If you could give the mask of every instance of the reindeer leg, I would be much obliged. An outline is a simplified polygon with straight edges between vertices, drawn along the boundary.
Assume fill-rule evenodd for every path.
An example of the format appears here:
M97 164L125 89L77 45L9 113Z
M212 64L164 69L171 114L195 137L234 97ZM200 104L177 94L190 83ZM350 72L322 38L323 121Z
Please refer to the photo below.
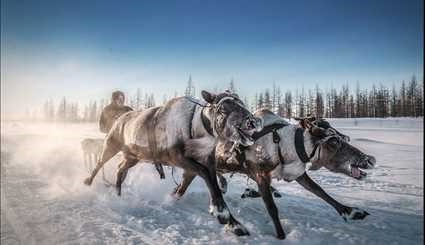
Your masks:
M158 172L160 176L160 179L165 179L165 176L162 164L158 163L155 163L155 167Z
M227 182L226 178L221 174L219 173L217 174L218 180L218 182L220 189L224 195L227 191Z
M334 199L330 196L316 183L305 173L295 180L306 189L322 199L329 204L334 207L337 212L342 216L345 221L347 221L347 218L355 220L360 219L364 219L369 213L365 211L358 208L345 206Z
M121 145L111 139L107 139L106 143L103 149L101 159L98 161L96 166L89 177L84 180L85 185L91 185L93 180L99 171L107 161L108 161L121 150Z
M192 172L188 171L185 170L183 173L182 182L174 189L173 194L178 198L182 197L186 191L188 187L196 176L197 175Z
M272 193L270 189L270 183L271 181L270 176L266 176L262 174L258 174L256 178L256 180L260 192L268 212L271 217L274 224L278 239L285 239L286 236L279 219L278 210L274 202Z
M221 192L218 186L216 174L215 161L214 153L209 156L207 165L208 167L197 162L192 159L183 157L179 162L183 168L187 169L203 178L209 190L210 196L210 208L209 212L216 217L221 224L225 224L228 229L238 236L249 235L249 233L246 228L235 219L230 212L224 200Z
M134 166L138 163L138 160L134 158L127 158L123 160L123 161L120 165L120 167L117 173L116 184L117 195L120 196L121 196L121 186L125 179L127 175L128 171L128 169Z

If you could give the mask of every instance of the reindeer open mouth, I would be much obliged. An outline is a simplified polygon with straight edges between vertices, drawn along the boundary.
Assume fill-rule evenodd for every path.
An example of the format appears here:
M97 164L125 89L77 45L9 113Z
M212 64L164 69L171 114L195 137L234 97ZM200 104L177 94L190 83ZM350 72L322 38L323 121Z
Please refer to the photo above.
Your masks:
M351 165L350 164L351 172L351 176L356 179L360 180L366 177L367 175L367 173L359 168L359 167Z
M360 180L364 179L367 175L367 173L361 169L368 169L373 168L376 162L376 159L372 156L366 156L361 160L356 163L357 164L352 164L350 165L350 169L351 177L356 178L354 179Z

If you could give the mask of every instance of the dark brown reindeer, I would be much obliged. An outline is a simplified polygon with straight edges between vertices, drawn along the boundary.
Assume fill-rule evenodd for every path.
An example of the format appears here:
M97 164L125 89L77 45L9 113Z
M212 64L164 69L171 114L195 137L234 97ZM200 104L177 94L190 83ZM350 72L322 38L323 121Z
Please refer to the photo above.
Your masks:
M260 110L253 115L260 118L264 121L264 127L262 131L254 134L255 143L244 150L244 164L228 164L223 156L227 146L222 143L218 143L216 151L217 170L221 182L225 182L222 174L234 172L246 174L257 183L259 192L247 189L243 196L248 197L262 197L268 212L272 219L279 239L285 239L285 233L280 222L278 211L273 199L273 189L271 183L272 178L278 178L287 181L295 180L305 188L332 205L344 219L364 219L369 213L358 208L346 206L340 203L327 194L324 190L309 177L306 172L306 163L311 161L312 165L310 169L315 170L324 167L333 172L342 173L357 179L363 179L367 174L359 168L371 168L375 162L375 158L365 154L348 143L349 138L331 127L329 123L322 119L316 119L312 117L299 119L299 125L292 125L268 110ZM178 197L182 196L195 176L184 172L182 183L173 191Z
M202 90L202 96L208 105L204 106L188 97L181 97L170 100L162 106L152 108L142 111L134 111L124 114L117 119L106 137L101 158L91 175L83 183L90 185L98 172L108 160L120 151L124 153L124 160L120 163L116 183L117 194L121 196L121 185L127 175L128 169L136 165L139 161L164 164L179 167L195 175L199 175L206 183L210 194L210 213L217 217L221 224L227 224L231 231L237 235L249 235L248 231L232 216L223 198L216 179L216 169L214 153L215 147L218 142L232 142L242 145L254 144L251 136L255 131L261 129L261 120L257 119L247 110L237 95L226 92L216 95ZM210 133L207 128L212 130Z

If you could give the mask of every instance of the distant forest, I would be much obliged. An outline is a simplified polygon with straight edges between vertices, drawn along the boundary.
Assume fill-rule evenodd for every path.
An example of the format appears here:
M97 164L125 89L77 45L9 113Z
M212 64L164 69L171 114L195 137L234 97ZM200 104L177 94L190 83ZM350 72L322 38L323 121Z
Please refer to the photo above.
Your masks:
M309 115L330 118L346 118L377 117L381 118L390 117L423 117L424 110L423 81L419 83L414 75L409 82L403 81L398 89L394 85L390 88L380 84L379 86L373 85L369 88L360 88L357 83L355 90L350 90L347 84L338 89L322 90L317 84L314 88L291 91L283 91L280 86L275 85L271 88L256 93L253 98L240 97L252 111L262 108L267 108L285 118L302 117ZM47 100L40 111L27 112L27 116L34 120L65 122L93 122L98 121L102 110L110 101L105 99L94 101L82 106L77 102L70 101L63 97L56 106L53 100ZM176 93L171 97L163 96L159 103L152 93L142 93L140 89L136 90L135 94L126 95L126 103L137 111L161 104L170 99L182 95L195 97L195 86L190 76L183 94ZM228 83L228 90L238 93L233 79Z

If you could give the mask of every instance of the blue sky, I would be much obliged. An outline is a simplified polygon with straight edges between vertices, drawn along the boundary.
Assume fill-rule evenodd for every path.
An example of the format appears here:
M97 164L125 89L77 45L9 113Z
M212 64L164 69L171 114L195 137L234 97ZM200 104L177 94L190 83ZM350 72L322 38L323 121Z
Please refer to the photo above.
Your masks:
M182 93L190 73L198 90L205 89L224 88L233 76L241 94L248 96L275 83L283 89L312 88L317 84L324 88L359 82L364 88L373 83L398 84L414 75L423 80L423 1L376 1L323 0L313 1L88 1L39 1L1 0L1 59L2 113L21 112L30 105L40 104L46 98L57 99L64 96L85 102L91 99L108 97L112 89L120 89L132 95L137 87L147 92L153 92L162 99L163 94L173 95L175 91Z

